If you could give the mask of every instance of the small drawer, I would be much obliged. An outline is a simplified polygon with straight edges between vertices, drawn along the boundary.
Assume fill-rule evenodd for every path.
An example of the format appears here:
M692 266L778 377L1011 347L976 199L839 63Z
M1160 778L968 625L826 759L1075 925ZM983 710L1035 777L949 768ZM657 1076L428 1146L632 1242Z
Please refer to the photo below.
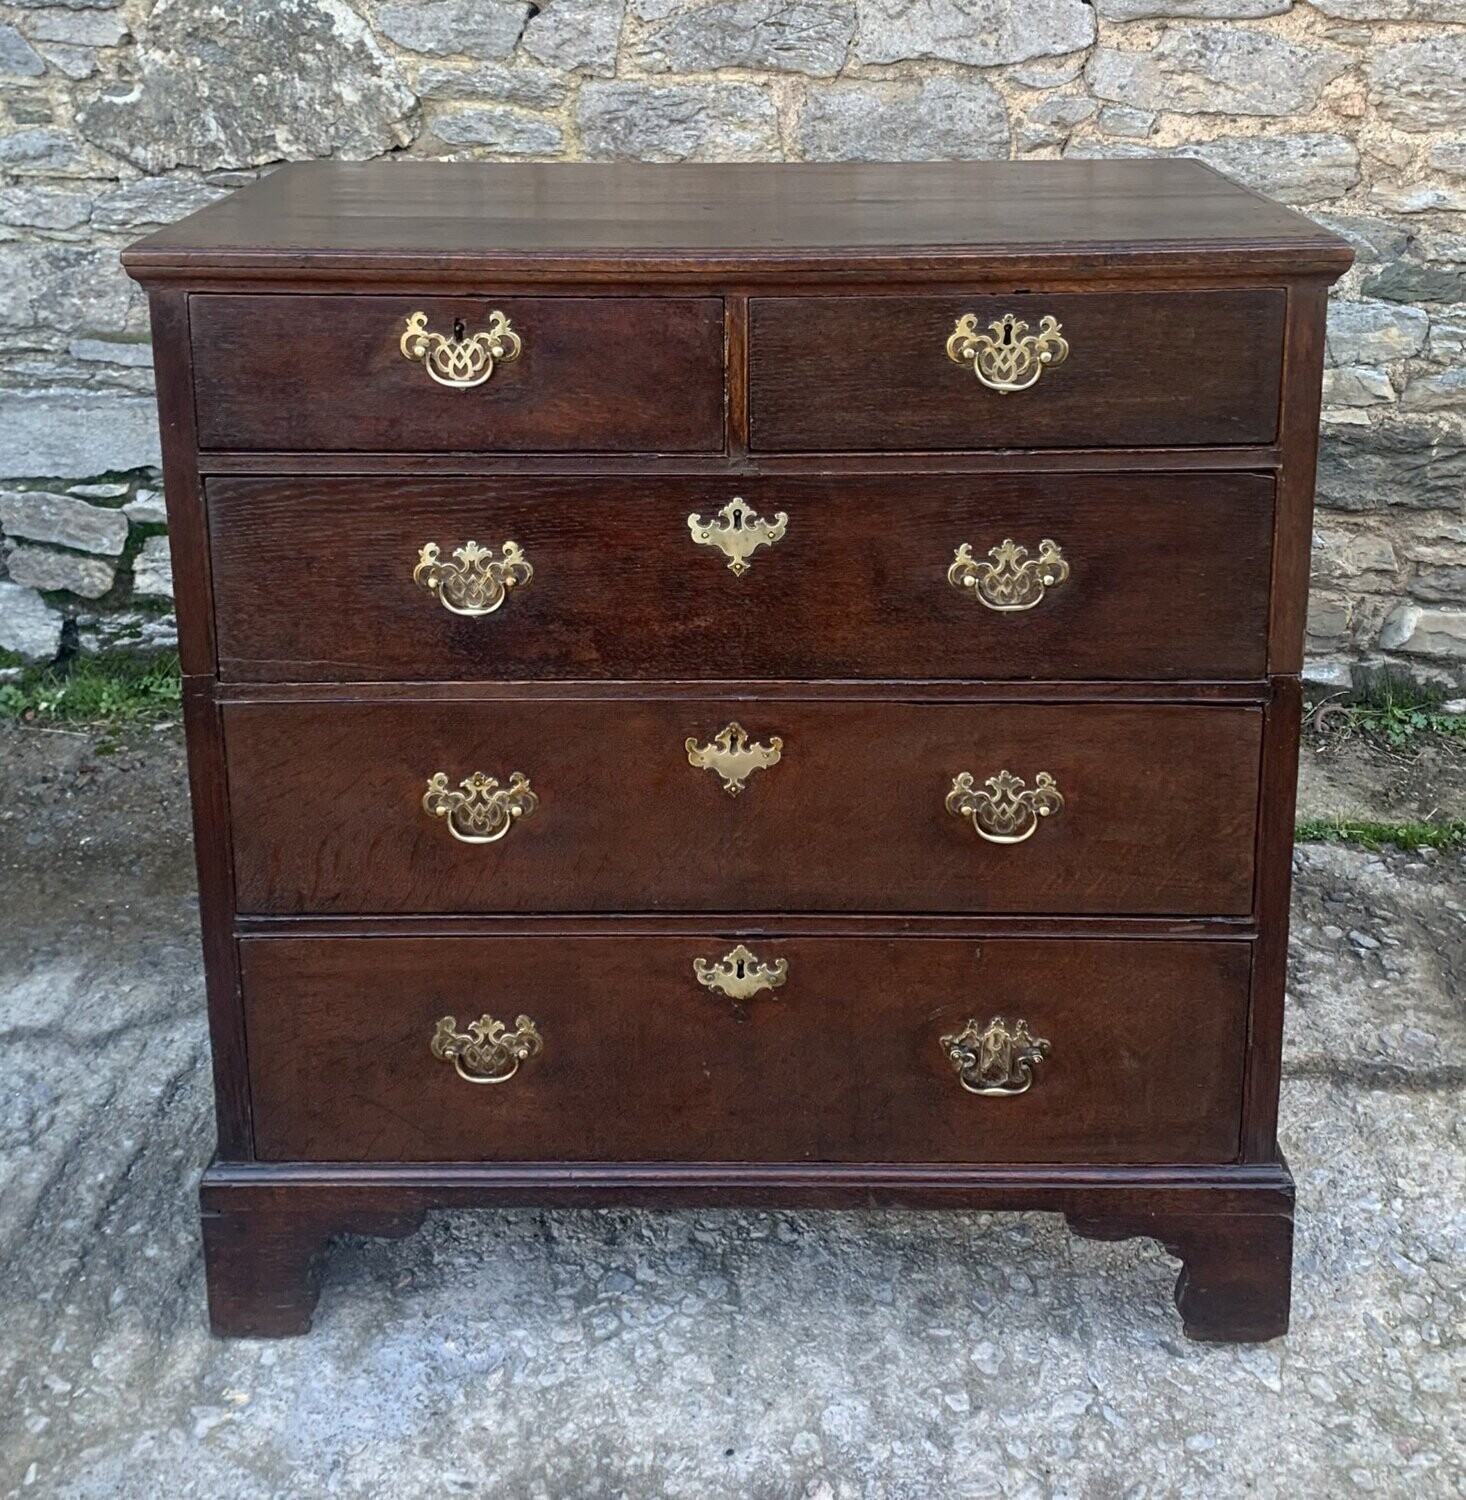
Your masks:
M1237 1157L1251 945L1241 941L1017 939L749 938L717 931L704 938L627 937L249 938L240 943L256 1148L262 1160L429 1161L906 1161L960 1163L1221 1163Z
M715 298L304 296L202 294L190 297L190 331L200 447L206 450L429 452L718 452L724 445L723 304Z
M756 299L750 303L749 371L751 447L767 452L1152 447L1272 443L1277 431L1286 296L1282 290Z
M1262 712L1235 706L756 700L402 700L382 703L229 703L223 708L238 910L256 914L689 911L1238 915L1250 912Z
M220 672L226 679L312 681L435 679L1161 679L1258 678L1265 672L1274 481L1255 474L1143 473L738 480L688 478L210 479L207 488Z

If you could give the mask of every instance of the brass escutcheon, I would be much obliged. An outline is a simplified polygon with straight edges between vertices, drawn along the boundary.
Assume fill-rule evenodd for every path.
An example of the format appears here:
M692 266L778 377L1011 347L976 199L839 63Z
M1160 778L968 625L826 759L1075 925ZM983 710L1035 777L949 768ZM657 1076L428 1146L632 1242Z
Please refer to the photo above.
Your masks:
M955 777L945 805L950 814L970 819L977 833L986 840L998 844L1015 844L1028 840L1036 830L1041 820L1059 812L1066 801L1048 772L1038 772L1033 789L1027 789L1022 779L1005 769L984 781L985 790L976 789L973 774L964 772Z
M496 612L504 601L510 588L527 585L535 572L517 543L511 540L503 543L500 558L494 558L492 550L470 541L454 549L451 562L443 562L438 544L430 541L422 546L412 577L414 582L428 591L450 612L466 617L480 617Z
M718 511L713 521L706 521L696 513L688 514L687 525L695 544L717 548L729 559L727 566L736 576L741 576L751 567L747 557L759 547L771 545L784 537L787 527L788 515L779 511L771 522L761 519L740 497L736 497Z
M1003 1017L996 1017L980 1030L975 1019L969 1019L960 1032L940 1038L940 1045L956 1073L962 1088L970 1093L986 1096L1011 1096L1025 1093L1034 1082L1033 1067L1050 1053L1050 1041L1032 1036L1026 1020L1019 1019L1011 1031Z
M513 1077L522 1062L538 1055L543 1049L543 1039L534 1022L526 1014L516 1017L515 1031L510 1032L504 1024L486 1013L461 1033L456 1030L456 1018L450 1015L438 1020L430 1045L433 1056L452 1063L460 1078L475 1084L499 1084Z
M735 721L730 723L707 744L700 744L692 737L685 740L689 763L696 768L714 771L723 779L723 789L734 797L741 792L747 779L754 771L771 767L780 761L783 741L780 736L771 736L767 745L750 742L742 725Z
M398 346L404 358L423 364L431 378L440 385L454 389L469 389L485 383L493 374L496 362L508 363L518 359L522 349L522 339L511 327L509 318L500 310L490 311L486 330L468 336L462 318L454 321L452 333L448 335L426 329L427 314L419 310L408 315Z
M946 345L947 356L956 364L970 364L979 382L1003 395L1032 388L1046 368L1063 363L1069 352L1069 344L1062 334L1062 325L1050 315L1041 317L1038 334L1030 334L1028 323L1008 313L990 323L986 332L978 333L977 314L965 314L957 319L955 328Z
M719 961L711 962L701 958L694 959L693 966L697 981L708 989L715 990L735 1000L749 999L763 991L780 987L785 983L788 967L787 960L781 958L771 965L763 964L745 945L739 944Z
M519 819L532 813L540 802L527 777L518 771L511 773L508 786L501 786L498 779L476 771L454 788L450 786L447 773L439 772L429 778L421 806L432 816L444 819L451 835L458 841L470 844L488 844L502 839Z
M988 561L977 561L972 554L968 543L959 545L947 575L949 584L960 592L968 592L989 609L1000 612L1017 612L1032 609L1044 600L1047 589L1060 585L1068 578L1070 569L1059 548L1052 540L1044 539L1039 544L1038 557L1031 558L1026 548L1008 538L988 551Z

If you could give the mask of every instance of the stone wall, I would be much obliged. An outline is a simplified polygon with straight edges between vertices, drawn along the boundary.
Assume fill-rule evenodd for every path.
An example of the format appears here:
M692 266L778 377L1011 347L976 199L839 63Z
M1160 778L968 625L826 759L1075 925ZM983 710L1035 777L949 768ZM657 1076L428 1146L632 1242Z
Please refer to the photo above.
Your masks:
M1370 663L1392 664L1447 688L1466 681L1466 0L719 0L87 0L0 0L0 520L8 579L0 579L0 648L24 659L168 639L166 547L161 536L144 303L117 268L119 247L284 159L374 156L687 160L1195 155L1338 228L1356 244L1359 263L1338 290L1331 323L1311 634L1314 679L1344 688Z

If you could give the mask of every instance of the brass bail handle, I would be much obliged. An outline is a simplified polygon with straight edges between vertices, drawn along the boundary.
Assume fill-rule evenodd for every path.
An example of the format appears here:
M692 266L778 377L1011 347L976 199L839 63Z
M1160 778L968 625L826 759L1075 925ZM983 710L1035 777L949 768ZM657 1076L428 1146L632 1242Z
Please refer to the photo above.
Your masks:
M497 1084L506 1082L516 1074L522 1062L539 1055L543 1048L543 1039L534 1021L523 1013L516 1018L514 1030L510 1031L506 1024L485 1013L460 1033L454 1015L445 1016L438 1021L430 1043L432 1055L441 1060L451 1062L459 1077L472 1084Z
M981 1096L1013 1096L1027 1092L1034 1082L1034 1067L1050 1054L1051 1045L1048 1039L1034 1036L1026 1020L1020 1018L1012 1027L999 1015L980 1028L976 1019L970 1018L960 1032L940 1037L940 1045L964 1091Z
M979 383L1003 395L1025 391L1035 385L1047 368L1063 364L1071 348L1057 319L1047 314L1041 317L1037 332L1031 332L1029 323L1010 312L990 322L985 330L979 331L977 314L960 315L946 345L947 357L958 365L970 365Z
M451 389L472 389L491 379L498 363L510 363L519 358L523 345L520 335L512 329L508 316L498 309L490 311L485 329L469 335L463 318L455 318L449 333L428 329L428 313L418 310L407 315L398 348L406 360L422 363L433 382Z

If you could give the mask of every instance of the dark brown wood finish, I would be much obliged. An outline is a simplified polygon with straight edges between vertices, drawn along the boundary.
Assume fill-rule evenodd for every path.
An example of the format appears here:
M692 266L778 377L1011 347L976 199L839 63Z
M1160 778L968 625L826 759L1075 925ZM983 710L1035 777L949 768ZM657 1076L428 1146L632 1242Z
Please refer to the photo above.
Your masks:
M318 1257L336 1232L405 1233L428 1208L525 1203L897 1205L1064 1211L1080 1234L1154 1236L1184 1261L1177 1303L1193 1338L1271 1338L1287 1327L1293 1189L1275 1141L1302 629L1326 283L1349 264L1344 242L1191 161L767 166L294 165L127 252L152 301L199 855L221 1154L201 1189L212 1317L220 1333L281 1335L308 1327ZM538 571L493 618L454 622L409 584L417 546L507 540L512 523ZM1060 316L1072 352L1030 391L999 397L945 357L959 312ZM428 1055L421 1024L504 999L543 1019L547 1050L501 1089L473 1089ZM1061 543L1073 575L1032 613L990 617L946 589L950 548L1009 536ZM963 1095L930 1035L978 1013L1022 1015L1054 1044L1030 1093L1004 1100ZM407 311L475 322L495 306L513 316L526 352L476 391L443 391L396 350ZM528 771L545 801L498 846L457 846L419 810L428 770ZM1052 771L1070 800L1027 844L996 848L940 807L952 772ZM788 535L739 580L689 542L684 518L735 495L791 515ZM797 959L785 987L736 1009L694 985L691 949L739 939ZM784 759L732 799L682 749L734 719L785 739ZM481 1145L473 1111L503 1117Z
M246 939L241 948L261 1160L662 1160L671 1148L680 1160L838 1161L1219 1163L1237 1159L1250 944L1236 942L1168 943L1140 948L1122 941L760 940L758 958L788 964L782 986L739 1002L700 986L692 961L721 959L735 935L707 931L700 939ZM1000 1014L1024 1020L1053 1046L1029 1092L1013 1098L977 1097L962 1090L940 1040ZM438 1018L451 1013L461 1029L485 1010L510 1026L527 1013L544 1038L544 1050L501 1087L468 1084L428 1049Z
M894 450L1059 447L1125 447L1268 443L1276 436L1286 297L1284 291L1148 292L1068 295L1043 292L1003 296L755 298L750 305L750 445L755 451ZM1029 390L1009 394L982 386L971 369L948 358L945 345L959 318L973 313L981 330L1010 312L1036 332L1044 315L1057 317L1070 347L1066 360L1046 370Z
M504 451L716 452L724 448L724 311L721 299L390 297L205 295L190 299L199 440L202 449L385 449L402 454L447 450ZM399 344L410 313L425 312L428 328L449 335L460 320L468 334L484 330L494 309L506 313L523 343L518 358L498 364L486 382L471 389L453 389L433 381L422 363L405 358Z
M1250 474L1078 475L752 480L669 478L276 481L211 479L208 483L221 672L226 679L309 681L497 677L551 679L899 678L1259 678L1265 666L1273 480ZM444 559L470 539L498 551L509 538L519 543L535 574L490 616L458 617L412 580L422 544L436 541ZM947 582L956 547L966 542L978 560L1009 537L1036 556L1042 538L1059 542L1071 575L1031 609L998 613ZM692 543L688 515L711 519L737 495L764 518L789 517L784 537L755 553L739 577L719 550Z
M792 703L739 705L737 719L756 742L783 739L780 763L753 773L741 794L729 796L716 772L690 766L685 741L709 742L733 717L724 703L351 704L227 705L224 710L239 911L255 914L519 911L860 911L1237 915L1251 910L1261 714L1244 707ZM944 805L955 776L968 771L979 785L1005 768L1034 786L1038 772L1051 773L1066 803L1022 845L991 844ZM464 845L421 806L428 778L443 771L452 786L479 771L506 781L515 770L528 776L541 804L494 845Z
M827 1210L885 1208L1063 1212L1077 1235L1108 1239L1152 1237L1183 1261L1175 1298L1189 1337L1228 1342L1270 1339L1288 1331L1294 1188L1280 1159L1263 1166L1172 1168L979 1167L883 1164L610 1164L380 1165L216 1164L205 1173L201 1189L212 1320L218 1333L278 1336L308 1332L316 1293L316 1262L331 1234L400 1235L412 1222L398 1217L374 1225L370 1216L390 1201L404 1216L432 1209L538 1206L727 1207L775 1203Z

